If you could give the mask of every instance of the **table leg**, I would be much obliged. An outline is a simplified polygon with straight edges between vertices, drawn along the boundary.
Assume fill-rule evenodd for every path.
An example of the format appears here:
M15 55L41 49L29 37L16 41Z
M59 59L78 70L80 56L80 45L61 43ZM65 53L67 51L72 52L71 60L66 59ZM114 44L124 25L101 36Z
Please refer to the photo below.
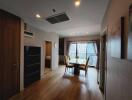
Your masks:
M79 70L79 66L80 65L76 64L74 69L74 73L75 75L79 75L80 71Z

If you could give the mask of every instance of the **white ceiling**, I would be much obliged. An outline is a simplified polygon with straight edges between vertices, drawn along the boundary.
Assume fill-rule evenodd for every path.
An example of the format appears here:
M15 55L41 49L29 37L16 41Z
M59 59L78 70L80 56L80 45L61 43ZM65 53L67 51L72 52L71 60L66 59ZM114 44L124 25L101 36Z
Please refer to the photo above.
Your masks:
M74 4L74 0L0 0L0 8L1 8L8 11L13 13L22 18L29 24L40 29L44 30L48 32L58 33L61 36L74 36L88 35L92 35L99 34L100 29L101 27L101 23L107 7L109 0L81 0L81 4L80 7L75 7ZM68 21L56 24L51 24L46 21L45 18L54 14L52 11L52 9L56 9L56 13L66 12L66 13L70 19L70 21ZM40 14L43 18L44 19L36 19L35 16L36 14Z

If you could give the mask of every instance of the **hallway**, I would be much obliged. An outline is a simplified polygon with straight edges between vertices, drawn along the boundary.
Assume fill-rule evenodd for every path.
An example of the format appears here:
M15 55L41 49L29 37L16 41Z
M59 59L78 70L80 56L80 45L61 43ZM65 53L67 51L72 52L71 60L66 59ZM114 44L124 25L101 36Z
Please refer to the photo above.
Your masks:
M101 93L98 87L97 82L97 74L95 69L93 68L89 68L88 71L87 77L85 77L85 75L82 70L79 77L73 75L70 69L64 76L64 66L60 66L56 71L51 71L45 75L43 79L33 84L26 89L22 92L11 98L10 100L103 100L102 94Z

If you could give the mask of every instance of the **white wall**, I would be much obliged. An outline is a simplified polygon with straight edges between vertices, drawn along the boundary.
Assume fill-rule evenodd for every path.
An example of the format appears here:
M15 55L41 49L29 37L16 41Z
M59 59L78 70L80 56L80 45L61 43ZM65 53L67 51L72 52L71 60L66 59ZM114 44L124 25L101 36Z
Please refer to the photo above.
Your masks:
M115 58L111 56L111 37L114 32L114 34L117 33L118 35L118 32L117 32L120 28L120 20L121 16L124 16L125 18L125 25L124 23L125 30L124 35L125 45L125 54L129 53L127 52L127 48L128 35L129 19L129 7L132 3L132 0L111 0L107 11L105 15L104 19L102 23L102 29L107 28L107 36L108 34L107 40L108 38L107 47L107 68L105 68L107 73L106 78L106 90L105 92L106 100L132 100L132 61L129 61L126 55L125 59ZM115 49L116 51L116 48Z
M58 51L59 35L55 33L49 33L38 29L30 26L28 26L28 31L32 32L34 35L33 37L24 37L24 45L31 46L36 46L41 47L41 78L45 77L44 76L45 59L45 41L51 41L52 43L52 56L51 60L53 61L51 61L52 65L51 63L52 70L54 70L58 68ZM20 75L21 79L21 91L23 88L23 81L24 83L23 78L24 80L23 75L22 73L24 73L22 66L21 67L21 77ZM56 44L56 47L53 45ZM21 59L23 59L22 57Z

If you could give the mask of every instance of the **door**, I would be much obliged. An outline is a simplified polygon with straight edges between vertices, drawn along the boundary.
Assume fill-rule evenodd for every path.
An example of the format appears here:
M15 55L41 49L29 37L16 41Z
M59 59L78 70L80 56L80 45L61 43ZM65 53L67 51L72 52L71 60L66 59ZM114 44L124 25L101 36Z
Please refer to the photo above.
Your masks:
M0 10L0 23L1 21L0 28L0 56L1 54L0 61L0 65L3 65L1 66L0 67L0 75L1 81L0 85L1 97L0 99L3 100L4 100L10 97L19 92L20 82L20 64L20 28L21 26L20 21L21 23L20 18L2 10Z
M2 79L3 81L2 77L3 79L3 72L2 74L3 70L2 72L3 68L2 66L3 66L2 60L3 62L2 57L3 57L2 48L2 42L1 42L3 38L2 37L2 33L1 35L3 27L1 26L3 26L2 23L2 15L1 17L2 14L0 12L0 100L2 100L2 94L3 96L2 92L3 88L2 83L3 83Z

